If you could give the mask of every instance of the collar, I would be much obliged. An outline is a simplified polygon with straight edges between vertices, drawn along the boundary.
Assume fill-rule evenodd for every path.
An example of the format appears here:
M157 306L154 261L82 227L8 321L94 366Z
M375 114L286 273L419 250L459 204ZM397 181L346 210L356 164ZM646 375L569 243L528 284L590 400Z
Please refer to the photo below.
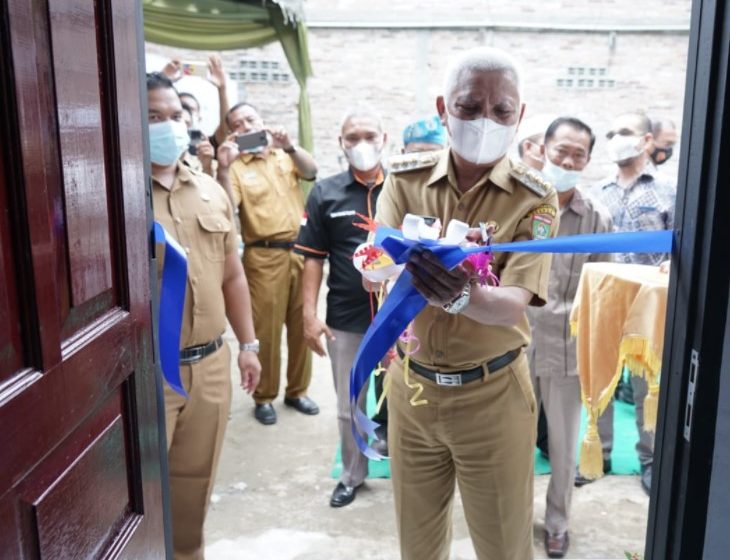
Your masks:
M358 176L358 171L350 166L348 170L352 180L358 184L368 188L370 187L369 183ZM374 186L382 185L384 181L385 177L382 165L381 165L374 183Z
M510 172L512 169L512 164L509 157L506 155L491 168L485 171L481 178L478 180L472 188L481 186L488 181L505 191L509 193L513 192L514 188ZM451 148L444 151L441 157L434 167L427 181L427 186L432 186L445 177L447 177L450 184L457 189L457 184L453 160L451 156Z
M650 158L649 158L644 168L634 181L628 188L629 190L634 188L639 183L642 178L646 177L655 182L658 170ZM618 185L618 172L617 172L606 179L601 186L602 189L612 185Z
M578 188L575 188L572 196L566 208L572 211L581 216L585 215L587 211L587 204L584 197Z
M239 156L245 164L249 164L252 160L257 159L265 160L271 155L275 154L274 149L268 149L264 151L259 153L243 153L239 155Z
M176 189L178 181L184 183L188 183L191 181L192 175L191 171L187 164L181 160L178 160L175 165L176 168L173 183L169 189L163 185L153 174L152 176L153 182L155 182L162 188L171 192Z

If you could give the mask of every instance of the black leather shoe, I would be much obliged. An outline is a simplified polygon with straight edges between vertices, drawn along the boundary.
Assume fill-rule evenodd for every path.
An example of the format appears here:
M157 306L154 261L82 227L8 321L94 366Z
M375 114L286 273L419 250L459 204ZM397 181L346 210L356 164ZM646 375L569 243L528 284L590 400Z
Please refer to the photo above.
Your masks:
M574 487L581 487L591 483L599 479L590 479L583 477L580 473L578 468L576 468L576 475L574 483ZM604 475L610 473L612 467L611 460L603 460L603 467Z
M647 465L641 465L641 474L640 479L642 488L649 497L651 493L652 477L652 463Z
M346 486L342 482L338 482L332 494L330 501L330 507L342 507L348 505L354 501L357 491L357 487Z
M318 405L310 398L306 396L295 398L284 397L284 404L294 408L301 413L309 415L317 415L320 411Z
M262 404L256 404L255 408L254 413L255 418L262 424L266 425L270 425L275 424L277 420L276 412L271 403L266 403Z
M564 558L569 548L569 535L567 530L561 534L551 534L546 531L544 539L545 549L549 558Z

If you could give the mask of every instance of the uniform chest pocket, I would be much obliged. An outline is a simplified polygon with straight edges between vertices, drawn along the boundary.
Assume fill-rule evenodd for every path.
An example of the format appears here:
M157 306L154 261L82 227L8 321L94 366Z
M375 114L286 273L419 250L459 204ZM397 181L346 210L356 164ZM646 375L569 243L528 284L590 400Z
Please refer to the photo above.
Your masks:
M230 220L226 216L215 214L207 214L205 215L198 215L198 222L200 226L199 237L199 251L209 260L215 262L220 262L225 260L225 240L232 227Z
M267 182L257 176L256 178L244 182L243 187L244 194L245 196L244 201L250 204L255 205L261 204L267 196L269 189Z

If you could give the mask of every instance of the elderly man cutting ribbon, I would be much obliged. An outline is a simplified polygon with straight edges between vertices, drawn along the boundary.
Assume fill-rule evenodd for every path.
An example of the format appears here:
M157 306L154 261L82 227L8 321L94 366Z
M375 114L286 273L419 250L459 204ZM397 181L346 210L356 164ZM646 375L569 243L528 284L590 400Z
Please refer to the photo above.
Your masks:
M397 522L403 559L448 559L451 526L450 513L455 484L458 480L470 532L478 558L532 558L532 491L535 406L524 348L529 342L529 328L524 311L527 305L545 304L550 255L518 252L520 248L551 242L557 225L557 198L554 190L537 175L505 156L523 112L520 73L515 62L501 50L481 48L463 53L452 63L436 107L449 133L451 147L426 165L390 174L377 204L376 221L392 230L382 229L376 239L395 262L407 264L365 336L351 374L351 398L355 400L370 371L411 321L420 346L416 352L399 343L399 358L390 363L389 442ZM397 229L409 214L432 217L447 225L447 243L419 234L418 240L397 238ZM450 242L458 237L452 219L474 226L481 222L489 225L494 245L484 247L461 247ZM478 285L472 278L472 266L461 264L469 253L493 251L491 266L501 285ZM374 426L354 405L355 425L352 431L368 454L362 433L374 434ZM428 401L428 406L410 406L411 384L403 375L404 361L409 361L410 378L421 385L420 400ZM507 244L509 252L497 252Z

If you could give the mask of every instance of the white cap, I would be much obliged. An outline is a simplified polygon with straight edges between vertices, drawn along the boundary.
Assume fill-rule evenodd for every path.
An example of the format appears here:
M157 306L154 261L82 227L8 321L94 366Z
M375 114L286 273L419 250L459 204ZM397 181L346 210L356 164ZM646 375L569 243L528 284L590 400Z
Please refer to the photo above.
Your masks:
M546 114L538 114L536 115L526 115L519 127L516 138L517 145L526 139L539 134L544 134L548 127L556 118Z

